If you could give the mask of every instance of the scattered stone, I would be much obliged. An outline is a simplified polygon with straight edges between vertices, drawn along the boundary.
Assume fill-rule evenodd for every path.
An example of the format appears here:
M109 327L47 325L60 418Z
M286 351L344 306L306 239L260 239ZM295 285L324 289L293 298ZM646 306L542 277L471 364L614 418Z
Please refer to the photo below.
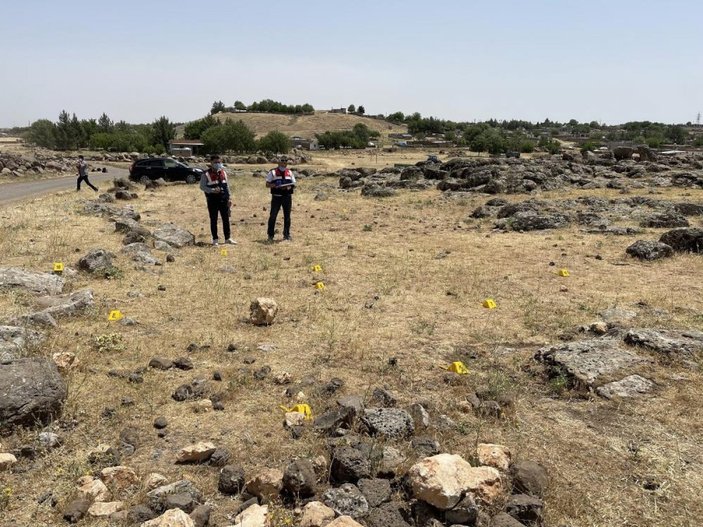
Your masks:
M383 503L390 501L392 492L390 480L385 479L380 479L360 479L358 482L358 487L366 499L370 507L374 508L379 506Z
M70 352L57 352L52 355L52 359L54 363L61 372L66 372L71 369L77 366L79 362L74 353Z
M506 513L500 513L491 519L490 527L525 527L525 524L518 521L508 514Z
M166 510L165 503L166 498L170 495L175 494L187 493L190 494L195 502L200 502L201 495L197 488L189 480L181 480L171 484L159 487L147 493L148 504L150 508L158 513Z
M650 392L655 388L655 384L651 381L638 375L631 375L619 381L608 383L596 389L597 394L608 399L612 399L615 397L633 397L645 394Z
M546 470L538 463L531 461L521 461L516 463L512 466L513 486L514 490L519 493L523 493L539 497L543 497L546 491L548 482L548 476Z
M113 262L114 254L111 253L103 249L93 249L79 260L78 265L79 270L98 275L108 275L114 272L115 267L114 267Z
M176 463L201 463L207 461L211 456L215 452L216 448L214 444L210 442L201 442L188 446L181 449L177 456Z
M406 521L401 512L402 504L398 503L386 503L376 508L372 509L364 520L365 524L369 527L410 527L410 524Z
M638 240L626 249L626 253L637 258L650 261L672 256L674 252L672 247L662 242L643 240Z
M236 465L227 465L221 469L218 481L218 490L224 494L228 494L231 495L240 493L244 488L245 482L245 478L243 469Z
M86 499L76 499L69 503L63 511L63 516L64 520L70 523L76 523L84 517L91 505L91 501Z
M10 326L0 325L0 362L7 362L26 354L31 347L37 346L43 342L45 338L41 332L26 327L18 326Z
M509 470L512 459L512 455L509 449L502 445L481 443L477 445L477 454L479 465L490 466L496 468L501 471L506 472Z
M531 525L542 525L544 502L538 498L524 494L510 496L506 506L506 513L521 522Z
M13 454L7 453L0 453L0 472L7 471L17 462L17 458Z
M179 369L184 370L192 370L194 366L193 367L193 363L189 358L185 357L180 357L173 361L173 366Z
M277 496L281 491L283 487L283 474L280 470L267 468L263 470L251 480L246 483L246 490L251 494L261 499L270 499Z
M62 445L62 441L60 437L56 433L50 432L41 432L38 439L41 446L46 449L49 450L60 447Z
M543 348L537 351L536 359L546 364L556 375L565 373L571 376L577 383L581 383L587 386L592 386L601 379L623 369L645 362L645 360L634 353L621 347L615 339L592 339Z
M446 521L454 524L469 525L473 525L476 523L479 513L479 509L471 495L467 495L452 509L446 511L445 516Z
M343 483L340 487L328 489L322 496L323 503L334 510L339 516L349 516L353 518L360 518L366 515L369 511L369 505L366 499L359 489L354 485L350 483Z
M167 478L161 474L157 473L150 473L145 477L144 482L144 487L150 491L162 486L165 486L168 482Z
M253 300L250 305L250 319L251 323L258 326L263 325L270 325L273 323L278 311L278 304L271 298L260 297Z
M200 505L193 510L190 514L190 517L193 521L194 527L205 527L209 524L210 516L212 511L212 507L208 505Z
M348 516L340 516L328 524L327 523L327 527L364 527L357 522L352 518Z
M104 444L100 444L88 454L88 461L96 470L100 470L103 468L111 466L116 466L120 465L120 460L121 458L119 452L111 446Z
M196 505L194 498L189 492L183 492L179 493L170 494L166 496L163 503L165 509L169 510L172 509L180 509L187 513L189 513L193 511Z
M100 518L104 518L109 516L123 509L124 507L124 502L120 501L116 501L112 502L96 502L91 505L87 512L89 516Z
M313 427L318 431L329 435L335 432L340 428L350 428L354 420L356 413L355 409L348 407L336 407L338 408L333 408L316 417L313 422Z
M32 292L50 295L56 295L62 292L64 285L64 279L54 274L34 272L18 268L0 268L0 287L5 288L22 288Z
M285 415L284 423L287 428L291 428L296 427L303 426L305 422L305 414L298 412L286 412Z
M217 448L211 456L209 460L209 465L217 467L222 467L226 466L231 457L230 451L224 448Z
M697 228L683 228L671 230L665 233L660 237L660 242L670 246L676 251L681 252L703 253L703 229Z
M361 450L350 446L341 446L334 449L331 464L331 477L333 481L340 483L350 482L354 483L363 478L370 478L372 474L371 467L370 456Z
M194 394L192 386L188 384L184 384L179 386L172 395L173 399L180 402L187 400L193 397Z
M411 443L412 448L422 457L426 457L436 455L440 453L440 445L438 441L430 437L417 437L412 440Z
M306 504L302 511L299 525L302 527L324 527L335 518L335 513L333 509L318 501L313 501Z
M164 358L160 357L153 357L149 362L148 366L155 369L162 370L169 370L174 366L174 362L169 359Z
M378 387L373 390L372 400L378 404L383 407L393 407L397 404L397 400L394 395L387 390Z
M162 429L167 427L168 426L168 422L166 418L164 416L160 416L155 419L153 424L154 428L158 429Z
M637 329L631 329L625 335L624 340L627 344L644 348L651 351L668 355L692 355L703 351L703 332L692 330L677 331L673 330Z
M177 508L175 509L167 510L165 513L158 517L142 523L140 527L194 527L194 521L182 510Z
M384 446L382 452L382 457L380 465L378 469L379 476L392 478L395 477L397 470L402 466L406 459L397 448L390 446Z
M414 426L416 430L422 430L427 429L430 425L430 418L429 414L423 405L418 403L416 403L407 407L407 411L411 416L413 420Z
M282 483L284 489L294 496L302 498L306 498L315 495L316 477L314 468L310 460L304 459L298 459L289 464L284 471Z
M0 430L12 429L16 426L27 426L46 425L53 419L59 416L67 394L67 388L55 364L42 358L20 358L0 363L0 426Z
M411 467L408 473L408 480L414 497L442 510L453 509L467 493L487 504L493 504L503 493L500 474L497 470L491 467L473 467L460 456L449 454L441 454L426 458Z
M255 503L247 508L235 517L234 522L237 527L267 527L268 505L261 506Z
M130 524L139 524L141 527L142 523L143 523L155 518L158 514L148 507L140 504L133 507L126 511L126 521Z
M372 408L365 410L362 420L372 435L378 435L390 438L403 438L412 435L414 431L413 419L405 410L393 408Z
M139 478L135 471L132 468L124 466L117 466L113 467L107 467L102 470L100 477L105 484L119 494L137 486L140 482Z
M195 238L192 233L173 224L165 224L153 231L153 235L154 239L168 244L172 247L181 248L195 243Z

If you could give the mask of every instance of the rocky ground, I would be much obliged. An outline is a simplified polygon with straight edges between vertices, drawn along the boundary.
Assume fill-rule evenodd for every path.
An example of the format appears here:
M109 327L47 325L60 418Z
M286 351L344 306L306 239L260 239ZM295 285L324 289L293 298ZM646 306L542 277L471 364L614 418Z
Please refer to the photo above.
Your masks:
M0 321L0 508L9 525L198 525L395 527L561 525L694 525L701 514L702 452L700 438L702 323L701 283L702 171L698 157L643 159L455 160L396 169L347 168L333 175L303 170L294 213L294 243L264 244L267 198L259 173L233 173L235 246L211 247L201 195L193 186L155 184L146 189L121 181L95 201L67 194L3 210L1 216Z

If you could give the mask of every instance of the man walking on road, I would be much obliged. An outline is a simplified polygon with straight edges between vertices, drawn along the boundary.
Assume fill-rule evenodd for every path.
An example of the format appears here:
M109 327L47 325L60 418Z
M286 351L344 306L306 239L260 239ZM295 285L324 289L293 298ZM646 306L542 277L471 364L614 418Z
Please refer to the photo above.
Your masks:
M80 191L81 187L81 182L84 181L91 188L97 193L99 189L93 185L92 185L88 178L87 170L87 166L82 155L79 155L77 166L78 172L77 187L76 191Z
M284 216L284 220L283 237L284 241L292 241L290 233L291 219L292 197L296 183L295 177L292 171L287 168L288 160L287 156L282 156L279 160L278 166L267 173L266 179L266 187L271 189L271 193L272 197L270 214L268 222L268 241L273 242L275 231L276 220L280 209L283 208Z

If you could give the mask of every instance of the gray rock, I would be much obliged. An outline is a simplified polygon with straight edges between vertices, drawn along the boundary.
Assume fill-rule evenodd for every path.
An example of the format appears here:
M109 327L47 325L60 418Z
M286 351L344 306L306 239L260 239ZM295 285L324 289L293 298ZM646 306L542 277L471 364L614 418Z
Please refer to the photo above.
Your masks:
M163 506L164 510L168 510L176 508L180 509L187 513L189 513L193 511L196 505L194 497L190 492L180 492L178 493L170 494L164 497L163 502Z
M369 197L388 197L396 195L397 193L393 188L383 187L376 183L368 183L363 186L361 190L361 195Z
M663 234L660 238L660 242L664 243L672 247L675 251L684 252L703 253L703 229L695 228L685 228L681 229L674 229Z
M438 441L432 438L428 437L416 437L411 442L412 448L417 452L419 456L424 457L428 457L436 455L441 452L440 445ZM460 522L454 522L457 523L462 523Z
M194 527L205 527L209 524L210 516L213 508L209 505L201 505L197 507L190 513L190 517L193 521Z
M369 454L360 449L349 446L341 446L334 449L331 462L331 477L334 481L339 483L350 482L355 482L363 478L369 478L371 475L371 464Z
M412 435L414 431L414 426L412 417L405 410L394 408L373 408L365 410L362 420L372 435L378 435L390 438L403 438Z
M507 224L511 230L524 232L536 230L554 229L568 226L570 222L568 216L560 213L545 213L523 212L518 212L511 217Z
M153 423L154 428L159 429L163 429L167 427L168 426L168 422L166 418L164 416L160 416L155 419Z
M343 396L337 399L337 405L342 408L350 408L353 412L354 416L360 415L364 409L363 397L356 395L349 395L347 396ZM338 428L339 426L335 427Z
M628 350L621 347L617 340L606 338L602 339L594 339L568 343L540 349L534 358L542 362L556 375L563 374L569 375L576 383L591 387L603 378L630 367L645 362L643 358Z
M37 293L53 295L61 293L64 286L64 280L60 277L53 274L28 271L18 268L0 268L0 287L13 288L22 288Z
M323 494L322 499L323 503L334 510L338 515L342 516L346 515L356 519L363 517L369 512L369 505L366 499L359 489L354 485L350 483L346 483L337 488L333 488L329 489Z
M168 370L172 368L174 364L172 360L160 357L154 357L150 359L148 366L155 369L162 370Z
M292 462L286 467L283 477L283 486L289 493L296 497L305 498L315 495L316 477L312 462L306 459L300 459Z
M641 347L654 352L670 355L691 355L703 351L703 332L693 330L687 331L644 329L631 329L625 334L624 341L629 345Z
M371 510L363 522L369 527L410 527L410 525L405 519L400 510L405 506L399 503L385 503L380 506Z
M153 231L153 237L157 240L168 243L171 247L181 248L185 246L192 245L195 243L195 238L193 234L186 230L173 224L166 224Z
M159 514L148 507L144 505L136 505L128 510L127 515L127 519L130 524L140 524L144 522L148 521L156 517Z
M193 502L200 502L201 494L199 490L189 480L181 480L171 484L159 487L147 493L148 504L151 509L157 512L162 512L166 510L166 500L168 496L182 494L189 494Z
M39 442L43 448L50 450L61 446L62 442L60 438L56 433L50 432L41 432L39 435Z
M93 249L78 261L78 269L93 274L107 274L112 272L114 268L112 259L115 255L103 249Z
M372 397L372 401L383 407L393 407L396 405L397 401L396 397L392 393L385 389L377 387L373 390Z
M542 525L544 502L539 498L524 494L510 496L506 506L506 513L523 523Z
M474 525L478 517L479 509L471 495L466 495L454 508L446 511L445 514L445 520L451 524Z
M526 460L517 462L512 465L511 470L513 478L513 487L515 491L539 497L543 497L546 491L548 483L548 477L547 472L543 466L533 461Z
M33 426L39 424L46 424L60 414L63 404L67 395L67 388L54 363L41 358L21 358L0 363L0 429L11 429L16 426Z
M640 224L641 227L650 228L666 228L689 227L689 223L685 216L676 212L664 212L653 214L643 220Z
M352 425L357 411L354 408L346 406L341 406L339 407L330 409L316 417L313 422L313 427L318 431L330 435L340 428L348 428Z
M626 249L626 253L634 257L645 260L655 260L672 256L674 252L672 247L661 242L645 240L638 240Z
M232 495L240 493L244 487L245 483L245 474L243 469L237 465L227 465L221 469L218 481L218 490L224 494Z
M132 260L147 265L160 265L161 262L151 254L149 247L143 243L138 242L136 243L132 243L125 246L121 249L121 252L130 256Z
M231 457L230 451L224 448L217 448L211 456L209 460L209 465L217 467L222 467L226 466ZM213 405L213 410L218 410L217 406L222 404L216 401ZM223 407L219 409L225 409Z
M41 344L45 338L43 334L39 332L25 327L17 326L0 326L0 362L5 362L18 357L27 352L30 348Z
M92 504L90 500L86 499L76 499L69 503L63 511L63 519L69 523L77 523L83 518Z
M490 523L491 527L525 527L525 525L506 513L502 512L492 518Z
M616 397L633 397L648 393L655 388L655 384L651 381L638 375L631 375L619 381L611 382L597 388L596 391L602 397L609 399Z
M369 506L373 508L379 506L383 503L390 501L392 491L390 481L386 479L374 478L376 479L360 479L357 484L359 489L367 500Z

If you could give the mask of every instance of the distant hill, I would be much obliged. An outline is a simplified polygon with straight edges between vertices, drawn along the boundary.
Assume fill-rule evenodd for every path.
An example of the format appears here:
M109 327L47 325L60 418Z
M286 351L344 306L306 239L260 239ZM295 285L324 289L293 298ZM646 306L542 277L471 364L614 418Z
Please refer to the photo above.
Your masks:
M408 130L406 125L395 125L384 120L348 114L330 113L326 111L317 111L313 114L307 115L293 115L262 113L219 113L214 116L219 119L241 120L248 126L260 137L272 131L277 130L291 136L299 136L305 138L312 138L317 133L322 133L326 131L337 131L350 130L358 123L363 123L371 129L378 131L385 137L390 133L404 133ZM182 136L183 125L177 129L177 135Z

